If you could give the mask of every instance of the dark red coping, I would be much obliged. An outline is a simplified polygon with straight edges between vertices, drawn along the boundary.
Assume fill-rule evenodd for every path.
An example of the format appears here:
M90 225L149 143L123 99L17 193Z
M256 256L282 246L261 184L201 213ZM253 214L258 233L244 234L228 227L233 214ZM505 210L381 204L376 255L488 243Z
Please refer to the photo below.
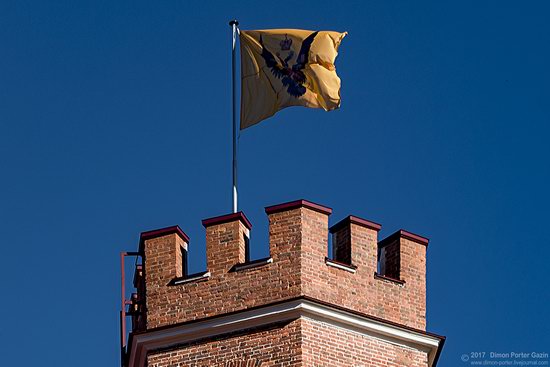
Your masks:
M358 225L374 230L378 232L382 226L378 223L367 220L351 215L350 215L334 225L329 228L330 234L338 231L347 225L354 224Z
M181 229L178 225L174 225L176 226L172 226L160 229L147 231L141 233L140 238L139 248L141 253L143 249L143 245L144 241L163 236L175 233L179 235L185 242L189 243L190 239Z
M389 236L382 240L378 242L378 247L383 247L392 242L400 238L404 238L418 243L424 245L428 247L429 239L402 229Z
M403 280L397 279L383 275L379 274L376 271L374 274L374 277L378 279L382 279L390 281L395 283L402 284L400 285L407 283Z
M302 199L303 200L298 200L276 205L266 207L265 210L266 214L271 214L303 207L317 211L324 214L330 215L332 212L331 208Z
M239 212L215 217L202 220L202 224L205 228L213 225L217 225L234 221L239 220L251 231L252 226L250 222L244 214L243 212Z
M217 318L225 316L238 314L238 313L275 305L296 300L306 300L330 307L359 316L405 329L417 333L434 337L442 341L440 343L434 359L433 367L436 366L442 349L446 339L446 337L402 324L358 311L353 310L342 306L337 305L308 296L299 296L279 300L274 302L255 306L248 308L211 316L200 319L186 321L168 325L161 326L142 331L130 333L127 350L131 350L131 346L135 335L140 335L162 330L164 330L180 326L187 325L207 320L211 320Z

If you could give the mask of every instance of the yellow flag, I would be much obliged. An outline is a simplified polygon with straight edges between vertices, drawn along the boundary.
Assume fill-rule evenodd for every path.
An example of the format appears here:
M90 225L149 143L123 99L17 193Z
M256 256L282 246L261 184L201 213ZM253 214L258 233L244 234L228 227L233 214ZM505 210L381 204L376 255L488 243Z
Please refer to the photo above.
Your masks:
M327 31L314 31L290 29L275 29L271 30L240 31L241 59L241 117L240 128L245 129L273 115L278 111L289 106L302 106L314 108L322 108L328 111L340 107L340 80L336 73L334 64L338 48L346 33Z

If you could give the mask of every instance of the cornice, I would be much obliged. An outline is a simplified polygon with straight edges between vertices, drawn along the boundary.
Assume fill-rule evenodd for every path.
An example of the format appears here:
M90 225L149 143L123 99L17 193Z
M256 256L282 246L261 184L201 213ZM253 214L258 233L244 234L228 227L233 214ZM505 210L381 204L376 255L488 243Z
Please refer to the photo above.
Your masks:
M153 330L138 334L131 335L128 366L135 367L145 367L147 362L147 354L153 351L166 349L197 340L208 338L237 331L264 326L279 322L294 320L302 317L331 324L331 325L379 339L395 345L405 346L427 352L430 367L435 366L445 340L444 337L408 327L340 308L333 307L315 300L302 297L284 301L269 305L218 316Z

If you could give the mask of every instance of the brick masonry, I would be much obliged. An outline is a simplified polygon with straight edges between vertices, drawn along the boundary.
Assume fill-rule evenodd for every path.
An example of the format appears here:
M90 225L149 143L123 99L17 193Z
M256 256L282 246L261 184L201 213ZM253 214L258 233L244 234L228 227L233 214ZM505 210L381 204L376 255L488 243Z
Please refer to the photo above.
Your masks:
M207 269L211 276L173 286L174 279L181 279L181 250L190 245L187 236L175 232L142 240L145 292L140 298L146 302L145 329L133 332L143 332L247 309L303 296L419 330L426 329L426 257L427 239L401 231L380 242L386 252L388 273L377 275L378 234L379 226L360 219L339 222L335 237L343 241L340 251L350 269L328 266L325 260L328 252L329 220L331 209L305 201L299 201L265 209L269 220L269 245L272 262L263 263L256 267L235 271L234 266L245 261L245 237L252 228L243 214L226 216L221 219L205 220L206 234ZM154 352L148 356L148 366L328 366L427 366L426 353L397 346L300 317L289 324L273 326L265 330L254 330L181 346L175 350ZM354 346L351 354L348 346Z
M345 330L323 323L304 318L301 324L302 339L308 341L303 344L302 355L304 366L329 367L335 366L378 367L419 367L427 365L427 353L410 348L395 345L367 336Z
M181 346L173 350L163 351L148 355L148 367L181 366L211 366L222 367L279 366L283 367L292 366L302 366L300 320L296 320L290 323L257 330L245 330L239 333L226 335Z
M282 366L306 366L329 367L337 366L378 367L396 367L400 366L419 367L427 365L426 353L410 348L389 344L371 337L348 331L306 318L302 318L283 325L274 325L268 328L254 329L179 346L173 349L153 353L148 356L148 367L183 366L215 366L219 367L238 366Z

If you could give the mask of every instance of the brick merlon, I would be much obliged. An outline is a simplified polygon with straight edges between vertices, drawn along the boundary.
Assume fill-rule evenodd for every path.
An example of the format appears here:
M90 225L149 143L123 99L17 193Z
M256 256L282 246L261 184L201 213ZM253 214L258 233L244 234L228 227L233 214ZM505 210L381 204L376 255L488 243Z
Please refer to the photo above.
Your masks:
M251 231L252 226L250 222L244 214L243 212L234 213L215 217L202 220L202 224L205 228L209 227L213 225L217 225L239 220Z
M374 230L378 232L381 228L381 224L364 219L351 215L350 215L334 225L329 228L330 233L336 232L341 229L345 226L350 224L354 224L358 225Z
M144 241L159 237L165 236L171 234L178 234L185 242L189 243L190 240L187 234L185 234L179 226L175 225L176 226L172 226L159 229L142 232L140 235L139 248L141 253L143 251L143 247Z
M378 247L383 247L388 244L391 243L400 238L404 238L418 243L423 245L427 247L429 242L428 238L421 236L405 230L401 229L392 234L384 239L378 242Z
M303 200L298 200L266 207L265 211L267 215L303 207L325 214L329 215L333 212L331 208L302 199Z

